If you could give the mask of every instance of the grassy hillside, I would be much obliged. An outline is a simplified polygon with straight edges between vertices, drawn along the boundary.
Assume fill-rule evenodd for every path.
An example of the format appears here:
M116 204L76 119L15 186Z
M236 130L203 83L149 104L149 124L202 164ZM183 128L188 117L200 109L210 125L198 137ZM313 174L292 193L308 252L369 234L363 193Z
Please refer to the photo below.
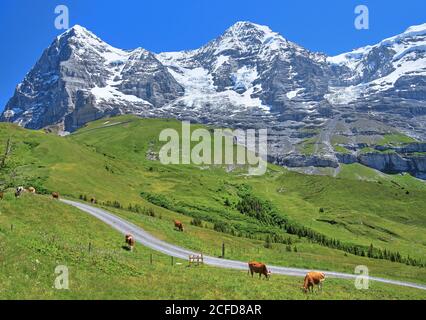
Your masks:
M378 247L400 250L407 255L420 258L425 256L424 236L426 205L424 198L426 190L425 184L415 179L384 175L373 182L349 179L336 179L328 177L310 176L289 172L271 165L267 175L259 177L242 176L243 170L228 173L222 168L212 167L207 170L193 166L163 166L157 162L146 160L145 154L149 148L156 150L158 133L161 128L172 127L179 129L179 123L174 121L166 123L158 120L140 121L128 123L129 130L125 130L120 126L98 129L97 135L83 132L69 138L97 149L98 153L106 154L110 158L118 158L132 167L144 169L132 173L134 183L144 181L137 190L138 196L140 191L145 192L145 198L154 199L155 203L207 220L224 221L235 226L235 230L262 233L263 229L256 220L244 217L234 208L240 199L237 189L244 184L252 188L251 193L272 202L280 214L324 234L330 234L343 241L368 246L372 243ZM92 123L92 127L99 126L99 123ZM228 198L230 206L224 205ZM123 198L117 196L118 201ZM122 204L129 204L123 200ZM319 212L322 207L324 212Z
M65 138L0 123L0 146L4 147L7 138L11 137L13 147L2 173L6 186L32 185L42 192L58 191L63 195L77 199L83 196L87 198L96 197L99 204L118 207L109 209L133 221L163 239L196 250L219 256L222 243L226 244L226 257L247 260L256 259L279 265L349 272L353 272L355 266L362 264L370 267L370 275L426 283L426 268L367 257L369 248L373 244L373 253L378 259L379 251L396 252L403 257L423 261L426 255L425 219L426 209L426 187L424 183L409 176L388 176L361 166L343 166L339 178L301 175L269 164L266 176L248 178L246 168L237 167L181 165L165 166L159 162L148 160L147 154L155 154L161 146L158 140L159 132L166 127L180 130L180 123L173 120L146 120L128 116L94 122ZM356 248L357 255L314 239L289 232L288 226L306 229L315 236L326 236L346 248ZM188 229L184 234L174 232L170 221L175 218L183 220ZM251 199L258 200L262 210L255 212L250 211ZM201 220L201 227L189 225L194 219ZM213 273L218 272L233 275L232 271L208 270ZM165 266L171 263L169 258L163 257ZM286 229L281 225L279 221L286 221ZM395 288L399 293L406 289ZM367 294L363 298L376 296ZM82 225L77 220L75 226ZM230 285L225 282L217 285Z
M170 258L138 245L133 253L122 249L123 236L91 216L46 197L26 195L16 200L12 194L8 194L1 204L0 225L0 284L0 299L260 299L425 299L424 291L407 288L400 288L396 291L394 286L372 283L370 290L362 291L356 290L351 281L328 279L323 292L310 295L303 294L300 289L302 279L292 277L274 276L269 281L253 279L244 272L212 268L205 266L188 268L186 262L174 259L173 266ZM66 265L69 270L69 290L58 290L54 288L55 268L59 265Z

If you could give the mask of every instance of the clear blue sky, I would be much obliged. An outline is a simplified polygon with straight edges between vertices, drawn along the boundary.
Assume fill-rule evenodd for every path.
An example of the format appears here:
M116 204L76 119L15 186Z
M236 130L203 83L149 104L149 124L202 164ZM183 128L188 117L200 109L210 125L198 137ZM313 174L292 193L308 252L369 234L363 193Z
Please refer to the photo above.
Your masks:
M245 20L267 25L287 38L311 50L324 52L333 55L366 45L376 43L384 38L400 33L412 25L426 23L426 0L208 0L123 0L117 1L93 0L0 0L0 35L1 39L0 62L0 111L12 95L15 87L35 63L43 51L60 32L54 28L55 7L60 4L68 5L70 12L70 25L79 24L86 27L108 43L121 48L143 47L154 52L169 51L197 48L216 37L236 21ZM354 28L354 8L360 4L368 5L370 12L370 29L361 31Z

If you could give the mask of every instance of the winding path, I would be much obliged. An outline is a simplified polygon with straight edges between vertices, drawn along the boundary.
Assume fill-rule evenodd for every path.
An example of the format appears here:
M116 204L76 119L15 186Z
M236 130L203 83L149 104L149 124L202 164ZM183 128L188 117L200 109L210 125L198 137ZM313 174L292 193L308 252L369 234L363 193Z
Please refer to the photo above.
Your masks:
M164 254L185 260L187 260L189 255L198 253L167 243L154 237L150 234L139 227L105 210L78 202L62 199L61 201L67 204L75 207L95 217L109 225L123 234L131 233L139 243L147 247ZM247 262L232 260L222 259L209 256L204 256L204 263L208 265L230 269L247 270ZM290 276L298 276L303 277L311 270L273 266L268 266L272 273ZM370 280L376 281L384 283L426 290L426 285L417 284L408 282L392 280L374 277L369 277ZM355 279L356 275L329 271L325 271L326 275L330 277L346 279Z

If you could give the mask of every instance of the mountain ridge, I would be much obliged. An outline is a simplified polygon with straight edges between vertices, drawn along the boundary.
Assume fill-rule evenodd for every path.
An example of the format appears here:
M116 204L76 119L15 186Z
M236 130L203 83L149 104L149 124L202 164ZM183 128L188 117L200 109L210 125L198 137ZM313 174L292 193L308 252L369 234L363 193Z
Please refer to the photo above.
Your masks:
M414 142L426 141L426 24L411 27L401 34L386 39L375 45L363 47L334 57L310 51L288 40L268 27L245 21L238 21L220 36L197 49L177 52L153 53L141 48L124 50L113 47L82 26L77 25L57 37L18 86L5 109L14 112L10 120L3 115L2 120L9 120L34 130L54 125L61 131L74 131L88 122L105 116L130 113L146 117L171 117L202 123L239 128L268 128L271 161L292 167L337 168L342 161L355 161L390 172L404 172L408 170L418 177L426 176L422 158L418 165L419 150L414 161L412 154L395 154L398 160L387 158L375 151L373 157L385 162L385 166L365 155L366 146L373 150L390 135L410 136ZM400 150L388 145L390 151Z

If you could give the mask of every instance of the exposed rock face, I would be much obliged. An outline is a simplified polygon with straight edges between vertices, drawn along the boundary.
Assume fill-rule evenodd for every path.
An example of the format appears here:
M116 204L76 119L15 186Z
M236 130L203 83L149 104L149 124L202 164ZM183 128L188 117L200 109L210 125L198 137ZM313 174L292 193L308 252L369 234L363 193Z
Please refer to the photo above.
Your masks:
M422 178L426 175L426 155L420 156L403 157L399 154L395 153L386 154L376 153L367 153L369 154L364 154L359 157L359 163L386 173L395 173L408 172L412 174L417 177Z
M7 105L5 110L14 110L14 115L11 120L29 128L37 129L53 124L64 123L65 130L72 131L91 121L110 114L118 114L127 112L136 113L141 113L150 108L159 107L183 94L184 89L180 86L163 65L157 60L153 54L139 48L130 53L110 46L82 27L76 26L57 38L45 52L35 66L17 87L14 95Z
M397 152L400 153L421 153L426 152L426 143L411 143L401 147L392 148Z
M335 68L339 68L328 63L325 55L311 52L287 40L267 27L245 22L238 22L218 38L199 49L193 51L162 53L158 55L158 59L171 70L172 75L185 87L185 95L168 105L164 112L172 113L180 117L203 121L207 114L207 122L230 125L251 126L255 123L262 127L290 127L292 121L303 127L323 124L333 113L332 107L324 96L328 93L328 83L336 80Z
M384 172L394 173L399 172L406 172L410 171L410 162L406 159L402 158L399 154L384 154L372 153L368 153L360 156L359 158L361 163L368 166Z
M268 128L269 155L273 162L292 167L337 167L339 163L361 163L386 172L409 172L423 177L424 160L421 153L426 152L423 143L400 145L391 152L386 152L389 147L378 143L385 135L402 133L423 142L426 137L426 24L409 28L403 33L376 44L334 57L309 51L273 32L268 27L246 22L238 22L216 39L196 50L155 54L141 48L126 51L112 47L82 27L76 26L59 36L44 53L16 90L5 108L15 113L10 120L29 128L37 129L49 126L69 131L75 130L88 122L107 115L130 113L148 117L170 117L234 128ZM346 148L346 152L337 149L339 143ZM359 152L363 148L371 148L370 152Z
M328 159L323 157L314 156L296 155L292 157L280 158L273 156L270 157L269 160L271 162L278 165L290 167L322 167L337 168L340 164L333 158Z
M419 138L425 140L426 90L426 24L411 27L401 34L384 40L376 45L364 47L352 52L329 58L329 62L340 67L340 83L334 84L330 87L330 93L326 96L329 101L338 108L349 108L356 112L368 113L372 119L378 120L412 133Z
M166 67L161 64L152 53L142 49L136 49L129 57L120 74L116 76L115 81L117 82L121 81L117 87L117 89L127 95L131 95L147 101L154 106L160 107L182 95L184 91L183 87L177 83L175 79L171 75Z
M356 152L350 153L337 153L336 155L340 163L348 164L359 163L383 172L392 174L406 172L410 173L415 176L422 179L426 176L426 143L412 143L399 147L384 145L376 146L373 148L379 152L367 152L365 153L359 152L365 147L362 145L352 149Z
M357 156L353 154L351 154L337 153L336 156L339 162L340 163L347 164L351 164L359 162L359 160Z

